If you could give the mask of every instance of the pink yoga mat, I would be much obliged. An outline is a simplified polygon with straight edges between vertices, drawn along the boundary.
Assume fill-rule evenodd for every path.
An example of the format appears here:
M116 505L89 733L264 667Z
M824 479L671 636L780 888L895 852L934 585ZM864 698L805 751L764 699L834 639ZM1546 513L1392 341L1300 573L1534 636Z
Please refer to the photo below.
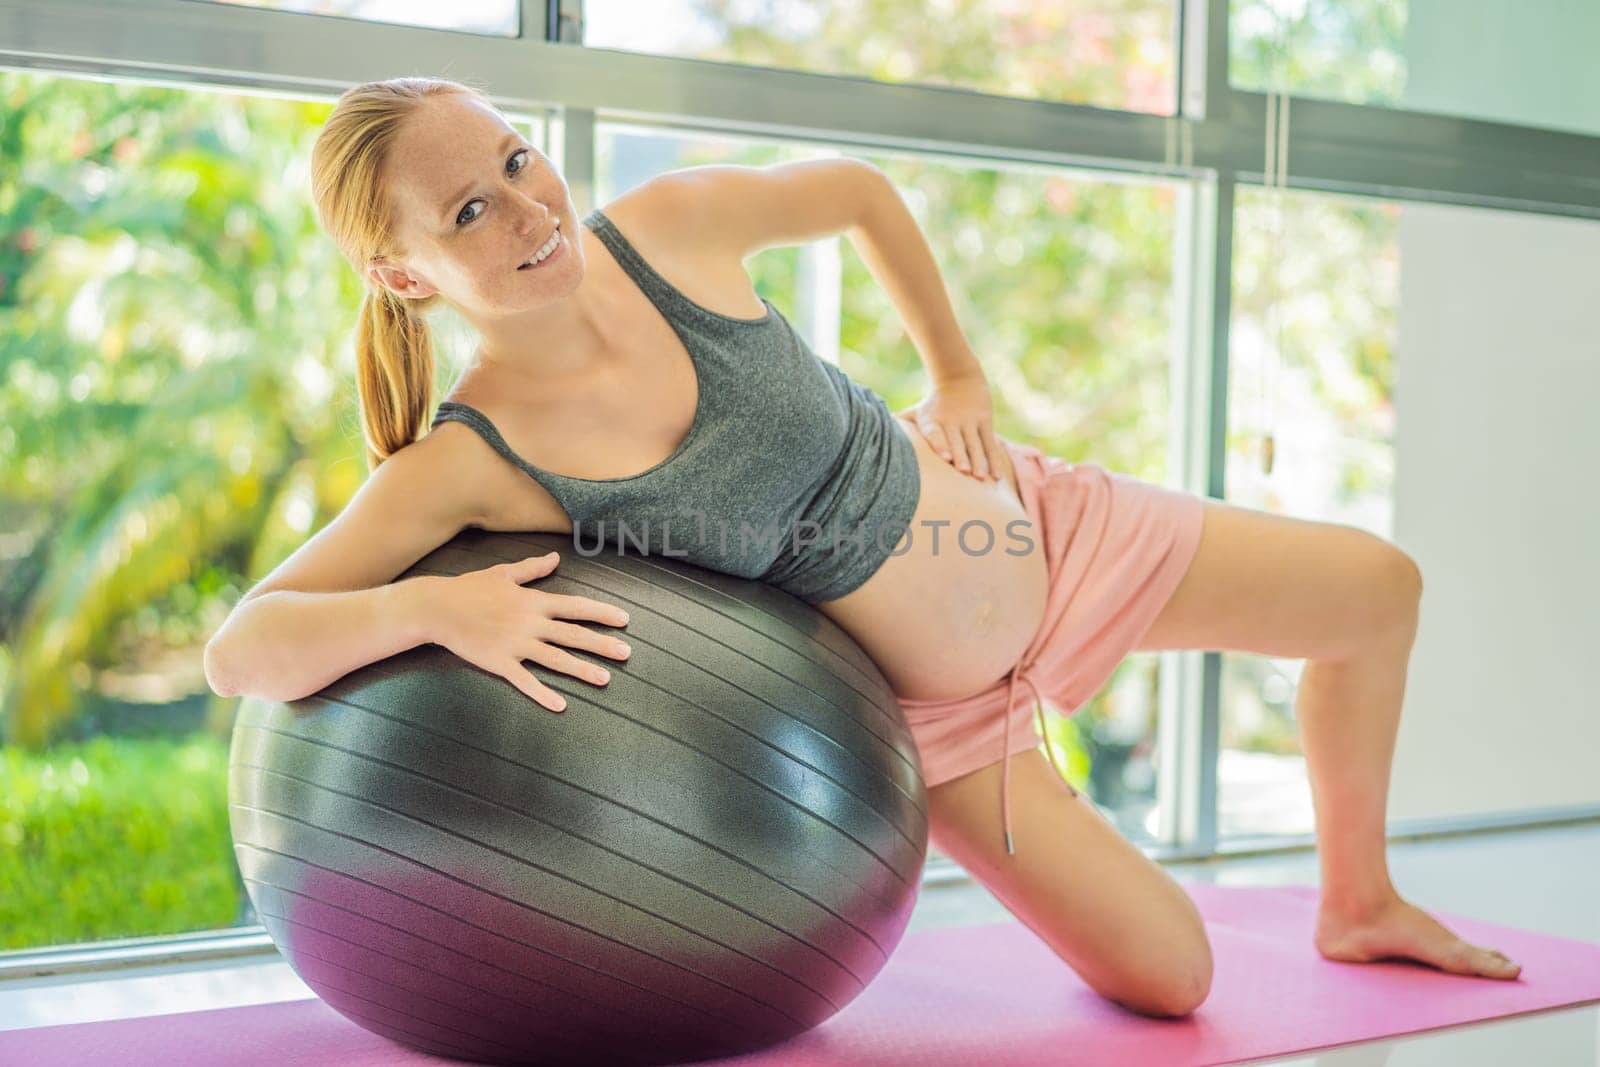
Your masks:
M1321 959L1312 944L1317 897L1315 887L1232 888L1185 882L1208 925L1216 968L1210 997L1193 1015L1179 1020L1142 1017L1097 996L1019 922L909 933L875 982L831 1021L777 1049L714 1061L721 1067L802 1067L915 1064L936 1067L1062 1064L1127 1066L1224 1064L1600 1000L1600 947L1437 912L1439 919L1470 941L1499 948L1524 967L1515 982L1458 976L1413 963L1340 964ZM408 1050L360 1029L317 1000L0 1032L0 1063L52 1067L65 1064L180 1065L394 1065L455 1062Z

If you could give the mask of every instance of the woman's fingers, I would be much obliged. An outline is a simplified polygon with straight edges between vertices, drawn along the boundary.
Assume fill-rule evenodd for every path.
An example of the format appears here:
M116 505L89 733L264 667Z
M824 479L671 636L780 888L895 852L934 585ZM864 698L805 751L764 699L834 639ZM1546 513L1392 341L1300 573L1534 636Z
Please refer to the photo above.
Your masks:
M544 639L572 648L577 648L618 659L627 659L632 650L626 643L611 635L603 634L576 624L552 621Z
M935 453L947 462L964 472L986 480L999 480L1001 467L998 457L1001 446L988 425L978 421L963 424L934 422L931 418L925 423L908 416L907 421L921 432Z
M532 556L506 564L511 571L514 581L520 585L551 572L560 561L558 552L552 551L541 555Z
M590 663L560 648L541 640L536 642L525 657L548 668L601 686L609 681L609 671L598 665Z
M591 621L613 626L627 625L628 614L621 608L582 596L559 594L549 594L551 607L550 616Z
M981 427L976 424L970 424L963 429L969 454L972 459L973 472L978 478L986 480L990 479L990 467L984 443L981 434Z
M500 673L532 700L554 712L561 712L565 710L566 702L562 696L541 681L519 661L512 661Z
M971 462L968 456L967 445L964 437L959 428L948 436L950 444L951 461L960 471L969 472L971 468Z
M988 457L991 477L997 481L1001 480L1004 467L1002 452L1003 446L993 431L991 427L986 425L981 429L986 452Z

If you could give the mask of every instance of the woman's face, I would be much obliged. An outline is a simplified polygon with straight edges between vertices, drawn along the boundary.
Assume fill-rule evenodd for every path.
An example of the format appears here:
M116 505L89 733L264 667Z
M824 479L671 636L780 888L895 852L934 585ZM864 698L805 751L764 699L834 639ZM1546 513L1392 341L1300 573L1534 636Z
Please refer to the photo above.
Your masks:
M530 310L571 294L583 278L583 265L574 207L566 184L547 157L529 144L496 110L467 95L431 97L405 123L384 169L387 186L394 201L396 234L404 253L371 266L372 277L404 297L421 298L438 291L470 320L481 323ZM553 234L559 234L556 250L538 266L520 269Z

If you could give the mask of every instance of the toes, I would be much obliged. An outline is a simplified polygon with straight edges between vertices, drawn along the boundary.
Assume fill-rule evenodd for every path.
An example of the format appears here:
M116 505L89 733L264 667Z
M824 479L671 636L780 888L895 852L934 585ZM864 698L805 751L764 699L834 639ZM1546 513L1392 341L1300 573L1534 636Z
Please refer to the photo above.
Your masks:
M1487 950L1458 939L1439 941L1415 953L1417 959L1430 963L1449 973L1467 976L1475 976L1489 973L1498 967L1499 961Z
M1520 973L1521 967L1516 963L1497 950L1486 950L1487 966L1483 973L1496 977L1514 978Z
M1520 966L1496 950L1468 945L1462 941L1461 948L1465 950L1459 953L1460 961L1465 965L1458 973L1474 974L1488 977L1511 978L1520 973ZM1458 969L1452 965L1451 970Z

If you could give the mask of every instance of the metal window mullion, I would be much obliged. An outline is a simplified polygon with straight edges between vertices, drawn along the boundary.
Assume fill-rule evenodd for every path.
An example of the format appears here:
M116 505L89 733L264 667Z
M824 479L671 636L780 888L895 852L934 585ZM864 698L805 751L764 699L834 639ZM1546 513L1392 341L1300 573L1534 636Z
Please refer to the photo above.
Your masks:
M1234 232L1237 183L1232 175L1221 175L1214 187L1213 213L1211 318L1208 369L1205 479L1208 498L1226 500L1226 477ZM1196 753L1194 761L1197 784L1194 836L1190 842L1201 855L1214 851L1219 839L1219 778L1222 653L1215 651L1203 652L1200 686L1201 704L1196 722Z
M585 17L583 0L545 0L546 14L546 40L577 45L582 43ZM520 0L521 8L525 13L534 0ZM524 33L526 33L526 24L524 20Z
M253 924L226 930L154 936L0 952L0 992L10 982L73 975L139 969L155 965L196 964L218 965L271 956L278 952L262 924Z
M1287 183L1295 188L1600 219L1600 137L1442 115L1372 107L1291 95L1286 168ZM1264 141L1268 100L1266 94L1229 89L1227 127L1236 132L1223 151L1229 158L1229 169L1240 181L1263 184Z
M1229 55L1228 44L1228 5L1226 0L1174 0L1177 4L1178 35L1177 44L1177 114L1185 119L1200 121L1211 115L1217 105L1227 104Z
M1216 166L1209 178L1192 176L1179 186L1174 273L1176 318L1174 336L1171 457L1182 489L1208 496L1219 482L1216 441L1225 438L1226 393L1217 391L1218 375L1226 383L1231 268L1233 177L1226 166ZM1157 851L1169 858L1212 853L1217 841L1217 746L1219 707L1215 653L1187 650L1163 652L1157 732ZM1179 0L1178 116L1192 157L1194 139L1204 141L1206 161L1221 165L1232 153L1216 144L1215 130L1227 130L1225 141L1249 147L1251 130L1207 120L1230 107L1228 23L1228 0Z
M1173 273L1174 305L1170 462L1181 490L1221 498L1225 460L1229 317L1231 299L1233 180L1225 174L1212 179L1193 179L1179 186ZM1157 842L1175 855L1209 853L1218 838L1216 814L1220 659L1216 653L1196 651L1163 652L1161 663L1161 703L1157 723Z
M551 146L558 151L552 159L566 181L576 209L581 217L598 205L597 172L597 117L593 109L566 107L556 109L552 117Z

